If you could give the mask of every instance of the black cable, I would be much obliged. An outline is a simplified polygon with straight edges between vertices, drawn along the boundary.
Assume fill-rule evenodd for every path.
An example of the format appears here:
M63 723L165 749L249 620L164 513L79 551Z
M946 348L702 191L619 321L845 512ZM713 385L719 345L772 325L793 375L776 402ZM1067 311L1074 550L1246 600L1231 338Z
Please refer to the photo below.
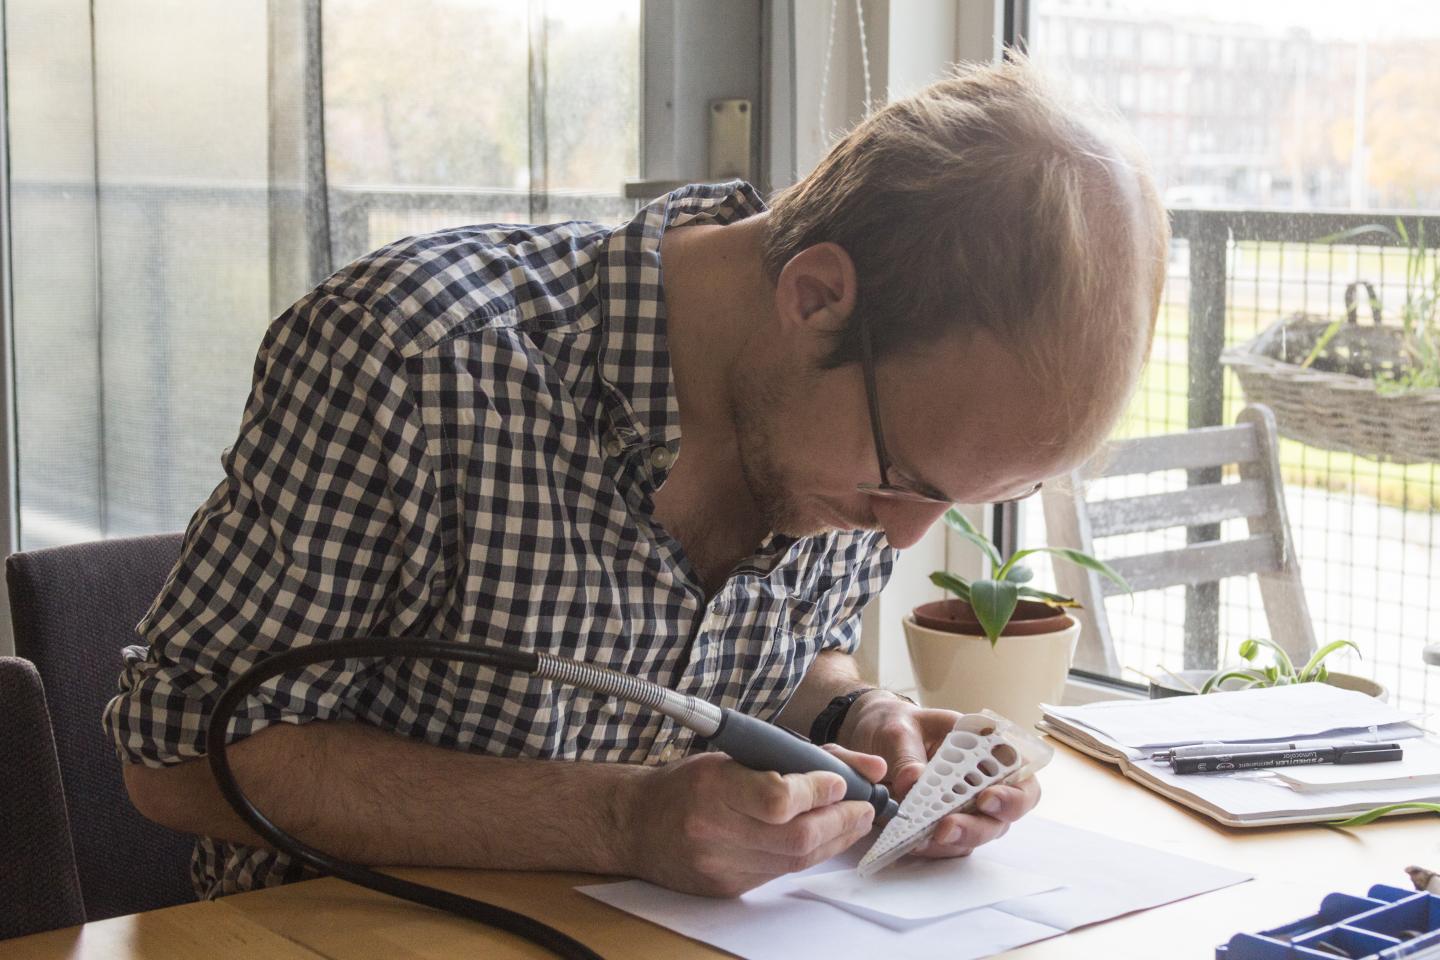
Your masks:
M535 653L425 639L367 637L310 644L263 658L237 678L221 695L207 728L207 751L213 775L227 801L255 832L276 848L324 873L411 902L453 913L520 936L568 960L602 960L599 955L575 939L533 918L492 904L384 874L336 859L290 836L261 812L238 787L226 755L227 728L236 709L255 688L270 679L298 668L345 658L416 657L473 663L515 672L534 672L539 661Z

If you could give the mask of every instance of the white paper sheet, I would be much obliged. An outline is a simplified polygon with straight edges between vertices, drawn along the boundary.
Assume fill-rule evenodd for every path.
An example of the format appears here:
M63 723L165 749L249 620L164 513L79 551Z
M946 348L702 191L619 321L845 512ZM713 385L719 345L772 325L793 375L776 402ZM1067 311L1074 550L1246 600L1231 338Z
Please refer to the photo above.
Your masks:
M1300 767L1276 768L1271 771L1272 775L1293 789L1302 791L1365 790L1401 788L1440 791L1440 744L1427 739L1406 739L1400 741L1404 755L1400 761L1362 764L1320 764Z
M900 932L801 894L806 879L854 866L866 846L863 841L845 855L804 873L780 878L735 899L723 900L679 894L639 880L577 888L595 899L750 960L833 960L838 956L902 956L910 960L976 960L1086 924L1242 882L1248 875L1031 816L1014 825L1006 836L977 850L972 857L1052 878L1061 888L959 913Z
M850 869L802 878L798 882L800 891L893 929L909 929L942 917L1058 888L1059 884L1052 878L973 856L943 860L913 859L892 866L867 879Z
M1045 712L1085 726L1130 749L1149 750L1191 743L1256 741L1347 736L1376 725L1389 737L1401 732L1383 729L1390 725L1411 725L1416 719L1375 698L1322 683L1305 683L1285 686L1152 700L1115 700L1070 707L1043 705ZM1421 732L1412 726L1411 735Z
M1233 773L1176 775L1165 765L1157 765L1150 771L1162 782L1213 804L1237 818L1268 818L1306 814L1312 811L1331 811L1339 818L1385 804L1412 801L1440 801L1440 780L1370 788L1354 788L1341 785L1322 790L1296 791L1266 770L1244 771Z

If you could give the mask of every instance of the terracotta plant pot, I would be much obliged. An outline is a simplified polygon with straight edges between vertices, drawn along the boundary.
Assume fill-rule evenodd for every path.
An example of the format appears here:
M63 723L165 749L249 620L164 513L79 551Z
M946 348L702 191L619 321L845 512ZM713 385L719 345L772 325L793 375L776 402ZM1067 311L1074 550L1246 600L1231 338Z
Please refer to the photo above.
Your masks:
M970 712L988 708L1023 726L1032 726L1041 718L1040 703L1059 703L1081 627L1073 618L1042 603L1023 600L993 648L968 604L956 598L919 605L903 623L922 706Z

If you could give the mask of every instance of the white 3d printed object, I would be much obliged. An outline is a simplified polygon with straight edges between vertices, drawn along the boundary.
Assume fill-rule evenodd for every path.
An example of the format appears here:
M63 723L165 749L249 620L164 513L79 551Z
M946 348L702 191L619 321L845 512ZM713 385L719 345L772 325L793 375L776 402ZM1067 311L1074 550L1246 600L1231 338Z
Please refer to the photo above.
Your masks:
M941 818L954 811L970 812L982 790L996 783L1010 783L1024 779L1042 768L1053 757L1053 748L1036 735L1025 730L987 709L980 713L962 715L931 758L925 770L901 804L898 811L857 866L858 875L867 878L900 858L927 839Z

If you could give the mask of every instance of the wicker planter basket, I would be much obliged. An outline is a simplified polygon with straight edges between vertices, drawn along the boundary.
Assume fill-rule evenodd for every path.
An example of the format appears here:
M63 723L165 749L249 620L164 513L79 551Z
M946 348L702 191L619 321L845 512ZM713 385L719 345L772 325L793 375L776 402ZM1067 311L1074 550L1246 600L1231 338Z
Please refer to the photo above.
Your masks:
M1220 360L1237 375L1248 402L1265 404L1273 410L1279 434L1315 447L1401 463L1440 462L1440 389L1413 390L1393 395L1380 394L1375 383L1376 374L1393 374L1406 368L1399 327L1379 325L1378 308L1374 309L1375 326L1361 326L1357 321L1353 283L1346 290L1348 320L1307 369L1300 365L1329 326L1327 321L1301 315L1278 322L1247 343L1225 350Z

